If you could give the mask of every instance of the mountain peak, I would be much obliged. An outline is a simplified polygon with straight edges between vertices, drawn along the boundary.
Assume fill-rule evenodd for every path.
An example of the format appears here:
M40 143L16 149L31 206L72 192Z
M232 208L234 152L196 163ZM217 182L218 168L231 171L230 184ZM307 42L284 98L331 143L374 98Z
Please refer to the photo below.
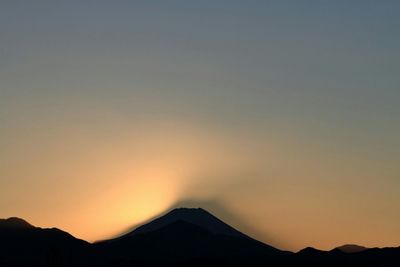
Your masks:
M26 221L20 218L16 217L9 217L11 218L4 219L0 219L0 227L11 228L19 229L24 228L31 228L35 227L33 226Z
M236 263L245 259L251 262L263 261L265 256L273 257L282 255L286 253L266 244L251 238L233 228L202 208L187 208L183 207L170 210L161 216L151 221L120 237L96 243L94 246L101 253L109 253L109 255L120 255L132 262L145 262L151 260L155 260L154 266L164 265L175 266L173 263L188 263L187 266L198 265L198 260L206 262L219 261Z
M303 249L302 249L297 253L301 254L305 254L318 253L324 252L313 247L307 247Z
M361 252L368 249L366 247L353 244L345 244L347 245L340 246L334 249L346 253L356 253Z
M207 211L201 208L190 208L182 207L180 208L176 208L157 218L149 223L143 225L137 228L133 231L127 234L128 236L133 235L141 234L153 231L164 227L170 224L178 221L182 221L193 224L206 230L214 234L220 234L224 235L233 236L248 237L222 221Z
M196 208L179 207L171 210L164 215L165 217L166 215L173 216L213 216L212 214L201 208L200 207Z
M209 213L203 209L199 207L195 208L181 207L173 209L167 213L189 213L204 212Z

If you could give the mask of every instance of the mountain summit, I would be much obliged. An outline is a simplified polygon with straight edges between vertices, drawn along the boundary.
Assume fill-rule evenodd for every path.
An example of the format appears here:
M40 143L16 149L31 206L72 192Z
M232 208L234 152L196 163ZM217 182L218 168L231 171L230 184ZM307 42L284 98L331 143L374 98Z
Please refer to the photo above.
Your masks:
M364 251L368 249L367 247L361 246L354 244L345 244L347 245L340 246L336 248L335 249L345 253L356 253Z
M249 237L225 223L204 209L198 208L179 208L170 211L146 224L145 224L126 234L117 238L101 242L95 243L94 248L97 253L104 256L106 261L117 264L134 262L140 265L160 266L166 264L180 264L190 266L194 266L200 262L204 265L211 262L216 263L221 262L234 264L267 263L287 253Z
M192 224L210 232L210 233L214 234L249 238L249 237L230 226L219 219L207 211L201 208L178 208L172 210L164 215L148 223L137 228L131 232L126 235L133 236L138 234L142 234L154 231L162 228L172 223L180 221Z
M4 219L0 219L0 229L21 229L34 228L34 226L33 226L26 221L20 218L16 217L9 217L11 218Z

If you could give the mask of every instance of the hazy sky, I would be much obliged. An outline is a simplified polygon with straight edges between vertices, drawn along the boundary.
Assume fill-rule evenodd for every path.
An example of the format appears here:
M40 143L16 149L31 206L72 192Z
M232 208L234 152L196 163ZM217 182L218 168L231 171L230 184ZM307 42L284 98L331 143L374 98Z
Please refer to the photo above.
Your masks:
M261 240L283 249L297 250L308 245L326 249L346 243L357 243L367 246L399 246L400 229L400 1L233 1L101 1L33 1L3 0L0 9L0 217L19 216L41 227L57 226L81 238L92 241L111 237L176 205L203 205L229 223Z

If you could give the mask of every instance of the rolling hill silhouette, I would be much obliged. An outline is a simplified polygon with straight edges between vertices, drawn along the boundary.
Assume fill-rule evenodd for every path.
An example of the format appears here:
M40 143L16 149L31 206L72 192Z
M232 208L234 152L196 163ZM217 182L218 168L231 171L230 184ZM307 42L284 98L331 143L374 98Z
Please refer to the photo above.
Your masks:
M354 252L342 251L341 247L328 251L324 251L309 247L308 247L291 256L289 262L295 264L292 266L325 266L332 267L351 266L372 267L376 266L383 267L391 267L400 266L400 247L394 248L377 248L361 250Z
M0 219L0 266L66 266L75 265L83 261L87 254L90 244L85 241L77 239L70 234L56 228L46 229L33 226L22 219L14 217L7 219Z
M354 244L347 244L336 248L335 249L339 250L345 253L355 253L364 251L368 249L368 248Z
M336 266L367 266L396 267L400 266L400 248L374 248L370 249L355 245L345 245L329 251L324 251L309 247L295 253L283 251L258 241L233 228L208 212L200 208L181 208L173 210L134 230L116 238L91 244L56 228L46 229L36 227L19 218L0 219L0 266L4 267L29 266L40 266L44 267L57 266L83 267L96 266L102 267L115 266L195 266Z

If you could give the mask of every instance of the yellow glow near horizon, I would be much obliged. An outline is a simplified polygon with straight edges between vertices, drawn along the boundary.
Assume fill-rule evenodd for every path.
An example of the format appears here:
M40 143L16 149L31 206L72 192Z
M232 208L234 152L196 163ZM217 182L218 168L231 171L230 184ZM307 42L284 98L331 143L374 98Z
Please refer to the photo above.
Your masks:
M77 237L84 237L91 241L95 241L114 237L155 215L161 213L171 205L176 199L179 194L179 184L180 178L179 173L169 171L172 170L156 162L153 162L145 167L142 162L133 172L129 166L126 166L126 173L114 178L110 179L109 185L99 194L95 196L85 204L79 217L80 220L74 221L68 227ZM91 225L82 224L81 220L88 222Z
M381 211L367 206L376 194L376 188L365 186L361 194L357 177L372 179L375 173L352 155L346 155L349 161L339 160L317 149L310 149L309 144L287 139L267 131L258 135L247 131L231 132L209 125L205 128L182 122L136 124L130 127L125 123L112 120L110 127L116 132L111 135L104 129L106 125L79 125L79 131L71 131L72 126L65 122L63 126L46 133L31 126L22 129L12 137L21 140L17 145L3 146L5 154L14 155L1 161L4 177L11 177L2 184L7 189L1 196L0 217L20 216L38 227L58 227L82 239L93 241L114 237L164 211L182 199L221 200L229 211L241 218L241 223L215 210L216 215L258 239L284 249L296 250L308 245L326 249L348 242L358 243L368 246L379 246L381 236L385 236L386 243L395 245L398 240L394 239L396 215L392 214L393 220L380 221L378 215ZM362 218L370 223L359 229L345 223L346 217L355 220ZM364 195L364 199L354 198L353 193ZM377 231L374 225L386 226ZM385 193L393 191L393 187L385 189ZM347 183L343 188L340 183ZM367 237L362 233L370 233Z

